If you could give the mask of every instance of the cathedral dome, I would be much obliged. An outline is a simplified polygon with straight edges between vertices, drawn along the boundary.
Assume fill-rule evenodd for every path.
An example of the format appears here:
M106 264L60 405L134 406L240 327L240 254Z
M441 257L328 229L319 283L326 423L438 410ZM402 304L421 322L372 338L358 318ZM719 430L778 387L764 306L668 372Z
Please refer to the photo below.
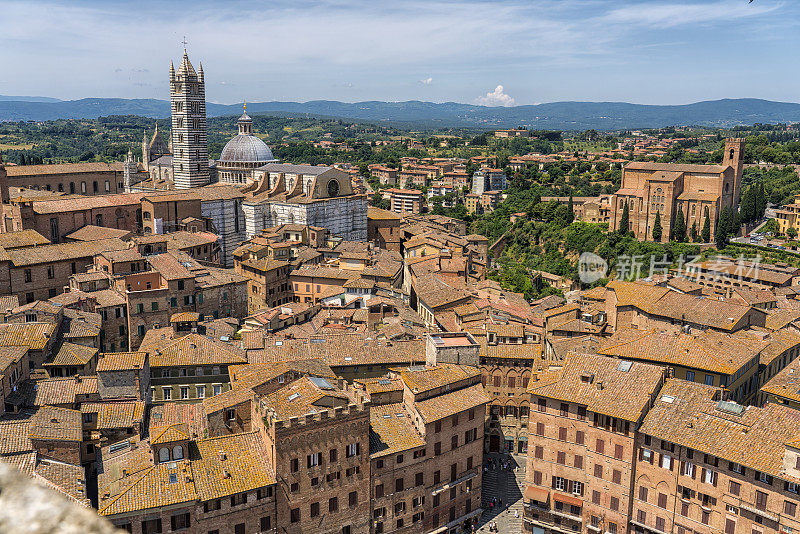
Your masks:
M245 106L245 111L238 121L239 133L226 144L221 153L219 162L224 163L264 163L276 161L269 147L260 139L252 134L252 119L247 115Z
M222 150L219 162L226 163L264 163L276 160L271 151L264 141L251 134L239 134L228 142Z

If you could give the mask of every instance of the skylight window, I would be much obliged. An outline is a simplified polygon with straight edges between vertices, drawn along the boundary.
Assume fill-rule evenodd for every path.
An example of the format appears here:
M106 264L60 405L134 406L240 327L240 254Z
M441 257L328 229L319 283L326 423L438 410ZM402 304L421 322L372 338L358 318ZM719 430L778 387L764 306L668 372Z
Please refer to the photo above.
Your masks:
M170 473L169 476L169 483L172 484L177 483L178 481L178 477L176 473Z
M300 394L298 393L292 393L287 399L288 401L292 401L300 397Z
M628 361L621 361L619 365L618 366L618 370L624 372L629 372L632 366L632 362Z

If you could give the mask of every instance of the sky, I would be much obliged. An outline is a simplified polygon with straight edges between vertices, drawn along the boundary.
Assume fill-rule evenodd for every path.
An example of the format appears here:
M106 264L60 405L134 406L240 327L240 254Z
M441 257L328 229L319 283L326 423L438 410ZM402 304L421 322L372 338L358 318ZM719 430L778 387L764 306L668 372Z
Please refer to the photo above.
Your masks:
M0 95L48 96L67 100L87 97L168 98L169 61L180 62L185 35L190 60L206 70L206 100L219 103L326 100L356 102L364 100L458 102L497 106L523 105L559 101L619 101L648 104L679 104L713 99L750 97L792 102L800 102L800 3L796 0L479 0L462 1L342 0L275 0L264 2L189 0L88 1L44 2L33 0L0 0Z

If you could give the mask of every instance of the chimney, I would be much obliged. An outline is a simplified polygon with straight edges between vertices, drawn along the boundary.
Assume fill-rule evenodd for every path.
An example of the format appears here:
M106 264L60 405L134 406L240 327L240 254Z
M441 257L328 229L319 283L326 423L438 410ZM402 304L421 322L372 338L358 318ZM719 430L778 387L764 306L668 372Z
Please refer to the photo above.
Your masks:
M226 479L230 478L231 476L230 472L229 472L226 467L224 470L223 468L223 478Z
M226 456L225 452L220 450L221 451L218 451L220 461L224 461L226 460Z

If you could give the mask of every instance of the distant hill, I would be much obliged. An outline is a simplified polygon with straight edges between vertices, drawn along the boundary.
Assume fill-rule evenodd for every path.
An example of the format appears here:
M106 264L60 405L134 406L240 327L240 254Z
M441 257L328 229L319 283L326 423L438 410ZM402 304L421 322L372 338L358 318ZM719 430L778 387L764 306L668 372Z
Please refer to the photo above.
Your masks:
M683 105L647 105L613 102L557 102L535 105L507 107L488 107L457 103L436 103L416 101L396 102L371 101L354 103L330 101L248 103L248 113L305 114L375 122L402 123L431 128L453 127L494 128L525 126L536 129L581 130L591 129L610 130L690 125L725 127L758 123L800 122L800 104L753 99L724 99ZM158 118L168 117L170 111L169 102L153 99L88 98L79 100L46 102L26 100L5 100L0 97L0 121L38 120L52 120L64 118L94 118L111 115L135 115ZM237 115L241 113L240 105L225 105L209 103L206 110L209 116Z
M36 96L22 96L4 95L0 95L0 101L12 101L35 102L60 102L61 100L56 98Z

